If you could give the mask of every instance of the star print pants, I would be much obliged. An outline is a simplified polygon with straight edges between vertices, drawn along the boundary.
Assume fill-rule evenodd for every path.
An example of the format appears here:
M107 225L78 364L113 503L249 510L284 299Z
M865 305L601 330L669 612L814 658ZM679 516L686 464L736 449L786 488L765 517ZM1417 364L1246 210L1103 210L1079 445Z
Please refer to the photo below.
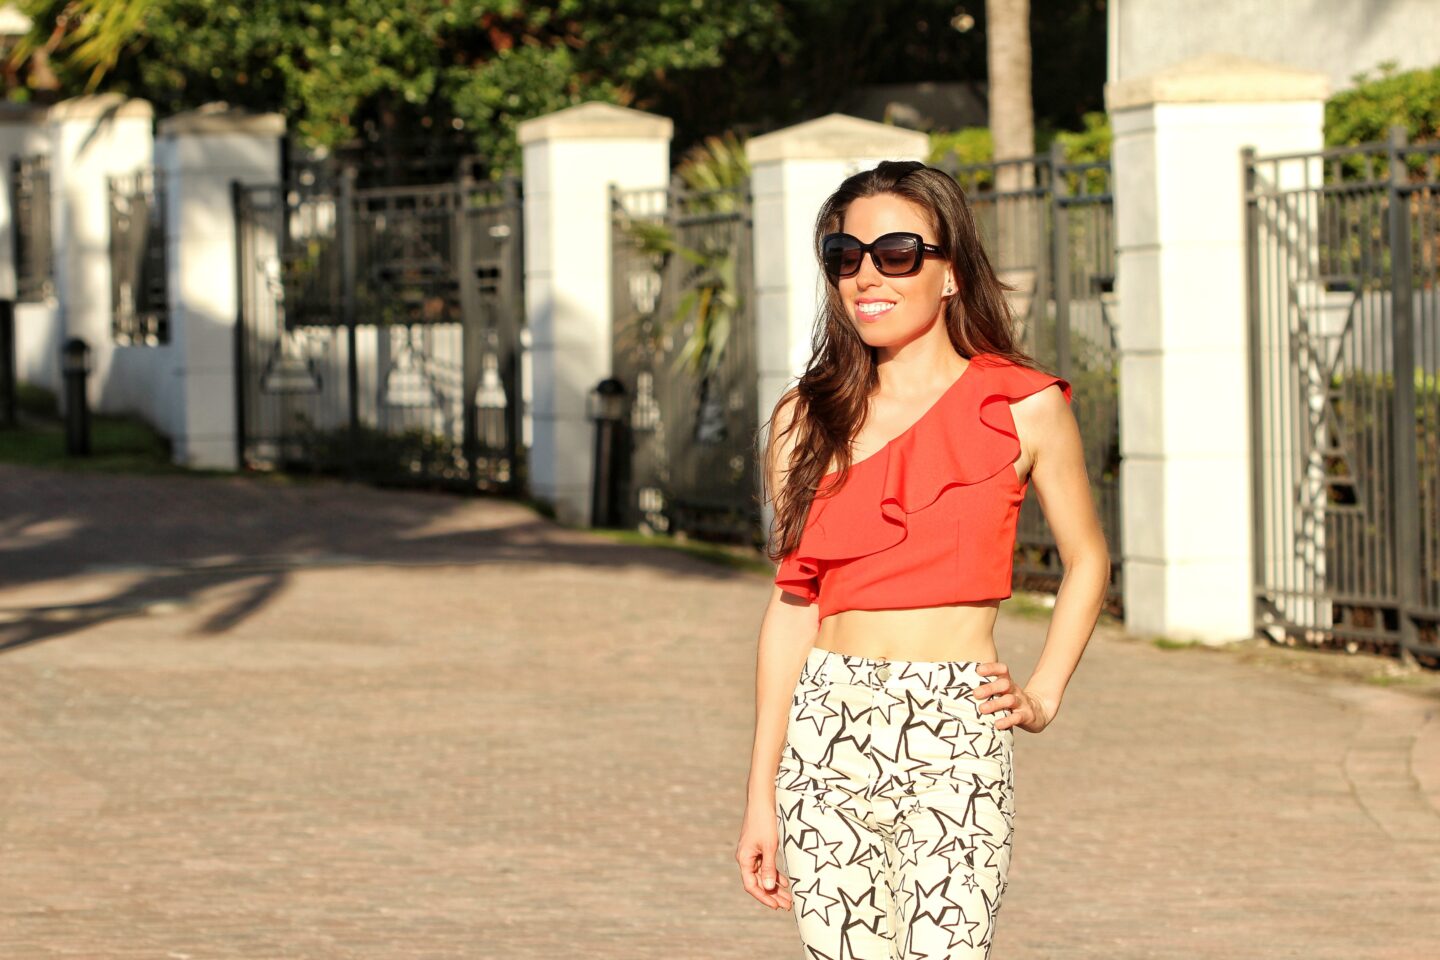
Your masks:
M995 720L1009 712L980 713L971 691L992 678L977 673L979 662L879 660L811 648L792 697L786 740L775 779L781 865L791 880L793 907L806 960L981 960L989 957L996 916L1006 886L1013 832L1013 728L995 729Z

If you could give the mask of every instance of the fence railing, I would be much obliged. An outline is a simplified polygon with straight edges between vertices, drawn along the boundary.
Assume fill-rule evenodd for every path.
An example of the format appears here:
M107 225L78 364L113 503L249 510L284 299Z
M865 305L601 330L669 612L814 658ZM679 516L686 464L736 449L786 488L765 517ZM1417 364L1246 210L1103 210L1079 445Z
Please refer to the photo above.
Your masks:
M1440 305L1440 145L1409 145L1398 133L1388 142L1296 155L1246 158L1254 466L1255 578L1258 629L1278 640L1386 652L1404 651L1440 663Z
M148 169L109 178L110 250L114 342L124 345L155 345L169 342L169 324L166 261L164 178L157 171Z
M1023 159L974 165L942 164L964 188L998 274L1011 288L1008 298L1020 326L1025 350L1041 364L1067 379L1073 386L1072 406L1084 441L1087 468L1101 521L1113 553L1119 554L1121 538L1119 407L1119 353L1114 324L1117 306L1114 289L1115 259L1114 213L1109 163L1068 163L1059 150ZM1033 493L1023 503L1017 531L1016 582L1029 588L1054 591L1064 573L1056 544ZM1121 564L1114 563L1108 594L1111 611L1119 613L1123 604Z
M48 158L43 155L13 157L11 162L10 195L14 265L18 302L40 302L54 294L53 254L51 226L51 196Z

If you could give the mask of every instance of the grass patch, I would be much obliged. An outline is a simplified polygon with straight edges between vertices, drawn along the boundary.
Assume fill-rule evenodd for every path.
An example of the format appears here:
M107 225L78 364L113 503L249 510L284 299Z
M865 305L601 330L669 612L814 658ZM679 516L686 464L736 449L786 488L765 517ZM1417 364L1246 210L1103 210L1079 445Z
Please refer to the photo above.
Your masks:
M1006 614L1026 619L1039 620L1047 619L1053 614L1054 598L1050 595L1017 590L1009 599L1002 602L1001 609Z
M771 563L754 549L747 546L712 543L663 534L647 534L636 530L609 528L586 528L586 532L601 536L613 542L626 545L654 547L676 550L701 560L731 569L773 575L775 571L775 564Z
M1160 636L1151 639L1152 645L1159 649L1166 650L1189 649L1201 646L1208 646L1196 640L1182 639L1176 639Z
M65 451L65 432L63 422L24 416L16 429L0 429L0 461L34 467L101 472L145 473L195 473L171 463L169 442L137 417L92 413L90 427L91 454L87 456L68 456Z

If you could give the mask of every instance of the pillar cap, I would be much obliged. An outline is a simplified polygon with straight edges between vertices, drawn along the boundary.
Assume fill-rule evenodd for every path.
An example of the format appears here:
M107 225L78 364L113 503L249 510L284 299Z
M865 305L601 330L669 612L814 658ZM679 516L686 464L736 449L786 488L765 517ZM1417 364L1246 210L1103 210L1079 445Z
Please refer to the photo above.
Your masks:
M118 93L106 93L72 98L50 105L48 119L58 122L69 120L112 119L133 118L149 120L153 118L153 106L146 100L128 98Z
M550 140L593 139L642 139L669 140L673 134L673 121L669 118L604 102L591 101L522 122L517 129L518 142L522 145Z
M257 113L241 108L231 107L228 103L216 102L203 105L196 109L175 114L161 119L157 125L159 135L164 136L209 134L233 134L281 137L285 132L285 118L279 113Z
M921 132L838 113L831 114L749 139L746 144L746 154L751 164L784 160L845 160L861 157L891 157L900 158L923 157L929 153L929 137Z
M1111 111L1143 107L1160 103L1201 103L1276 102L1325 100L1329 93L1329 81L1326 74L1228 54L1207 54L1144 76L1122 79L1105 85L1106 108Z

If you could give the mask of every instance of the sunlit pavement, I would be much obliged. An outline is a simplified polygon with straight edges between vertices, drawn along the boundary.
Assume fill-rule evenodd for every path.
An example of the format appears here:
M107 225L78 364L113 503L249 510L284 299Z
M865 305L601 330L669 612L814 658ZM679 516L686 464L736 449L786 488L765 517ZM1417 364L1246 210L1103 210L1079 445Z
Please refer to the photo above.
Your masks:
M599 536L563 529L514 504L326 483L283 486L239 480L89 476L0 467L0 765L0 958L800 958L792 915L765 910L743 893L733 864L752 726L754 641L769 582L666 549L619 546ZM1162 650L1107 629L1093 640L1055 724L1041 736L1017 733L1016 849L993 958L1430 958L1440 937L1440 699L1206 650ZM1000 654L1024 677L1041 648L1044 621L1004 617Z

